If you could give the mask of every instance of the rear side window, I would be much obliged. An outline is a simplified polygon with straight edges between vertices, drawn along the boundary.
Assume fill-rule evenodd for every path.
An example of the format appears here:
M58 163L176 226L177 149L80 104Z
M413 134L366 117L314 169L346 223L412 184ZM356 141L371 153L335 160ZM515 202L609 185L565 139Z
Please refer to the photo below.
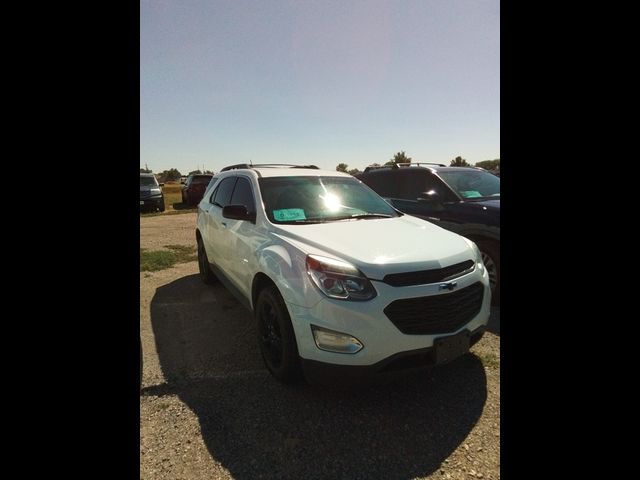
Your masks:
M443 201L450 201L454 200L449 189L445 187L441 180L431 173L427 171L400 171L399 192L397 198L402 199L415 201L421 193L433 190L443 197Z
M244 205L250 213L255 213L255 202L253 193L251 187L250 181L246 178L239 176L230 202L231 205Z
M212 197L212 204L222 207L226 206L230 204L231 197L237 177L229 177L220 181L220 183Z
M374 172L368 175L363 175L361 178L362 181L382 197L391 198L396 198L398 193L398 176L396 171L387 171Z

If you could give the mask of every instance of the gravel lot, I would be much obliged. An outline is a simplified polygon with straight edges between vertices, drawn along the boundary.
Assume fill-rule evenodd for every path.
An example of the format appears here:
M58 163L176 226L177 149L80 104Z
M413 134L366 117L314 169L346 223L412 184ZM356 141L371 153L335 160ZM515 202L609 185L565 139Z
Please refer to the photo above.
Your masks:
M449 479L500 479L500 309L493 310L489 331L472 350L472 354L426 373L407 375L357 390L330 390L305 384L288 388L276 382L264 368L259 354L251 315L221 285L205 286L198 278L196 261L159 272L140 272L140 325L144 359L143 386L140 399L140 479L213 479L296 478L393 479L426 478ZM141 218L141 248L157 249L173 244L194 245L195 214Z

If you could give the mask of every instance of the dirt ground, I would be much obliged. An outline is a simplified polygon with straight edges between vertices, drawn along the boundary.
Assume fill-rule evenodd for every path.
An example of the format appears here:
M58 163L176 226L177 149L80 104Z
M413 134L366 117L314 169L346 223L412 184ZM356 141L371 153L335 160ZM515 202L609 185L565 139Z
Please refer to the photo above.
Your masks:
M303 384L292 388L278 384L267 372L260 357L252 317L221 285L206 286L199 280L196 261L160 271L140 273L140 326L144 360L143 385L140 400L140 479L217 479L292 478L398 479L421 478L441 479L500 478L500 310L494 309L487 333L467 356L426 373L401 376L390 381L355 390L332 390ZM141 248L157 249L173 244L195 245L195 214L141 218Z

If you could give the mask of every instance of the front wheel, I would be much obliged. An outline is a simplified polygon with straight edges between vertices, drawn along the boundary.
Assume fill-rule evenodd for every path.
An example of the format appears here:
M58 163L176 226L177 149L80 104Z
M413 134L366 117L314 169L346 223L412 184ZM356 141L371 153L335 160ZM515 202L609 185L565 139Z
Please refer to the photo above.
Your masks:
M483 262L489 276L489 280L492 293L492 305L499 305L500 299L500 253L499 244L491 241L480 240L476 242L481 253Z
M260 348L265 365L271 374L278 380L286 384L296 383L302 379L302 374L296 340L288 311L280 294L275 286L268 286L261 291L256 302L255 314L257 322Z
M217 282L217 278L211 269L206 252L202 239L199 236L197 239L197 249L198 259L199 273L202 281L206 284L212 284Z

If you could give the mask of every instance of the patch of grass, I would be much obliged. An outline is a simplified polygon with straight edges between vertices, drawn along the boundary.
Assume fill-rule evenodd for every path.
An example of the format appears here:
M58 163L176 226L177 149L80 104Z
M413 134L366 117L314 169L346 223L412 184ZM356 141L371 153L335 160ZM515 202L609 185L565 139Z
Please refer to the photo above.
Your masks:
M491 352L475 352L478 357L480 357L481 361L485 367L494 368L499 368L500 364L500 360L498 356Z
M169 268L176 263L176 255L170 251L150 251L140 248L140 271L157 271Z
M166 184L162 187L165 195L172 194L177 194L179 198L181 194L182 185L178 183L164 183Z
M175 245L166 245L165 247L170 250L175 254L177 259L177 263L184 263L197 260L197 255L195 246Z
M166 269L171 267L177 263L185 263L197 260L196 247L180 245L169 245L167 250L154 250L152 251L140 248L140 271L157 271Z

